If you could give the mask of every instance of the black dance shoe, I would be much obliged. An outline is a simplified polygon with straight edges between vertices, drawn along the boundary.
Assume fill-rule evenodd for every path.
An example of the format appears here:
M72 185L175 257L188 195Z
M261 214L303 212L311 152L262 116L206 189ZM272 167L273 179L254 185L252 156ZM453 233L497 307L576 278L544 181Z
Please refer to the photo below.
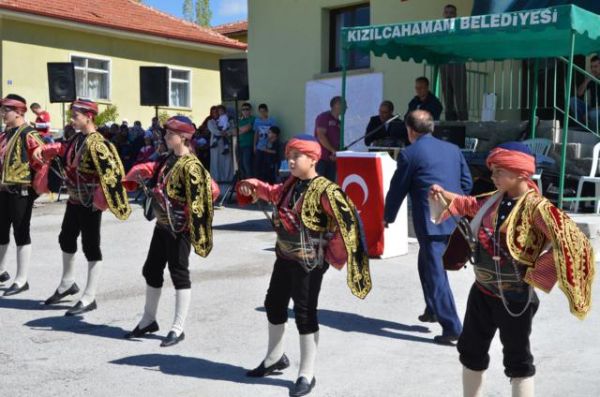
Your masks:
M89 304L84 306L82 302L78 301L76 305L66 311L65 316L73 316L80 315L93 310L97 309L97 305L95 300Z
M8 281L9 279L10 281L10 276L8 272L6 271L5 271L1 274L0 275L0 283L3 283Z
M182 332L178 337L174 331L170 331L167 336L162 342L160 346L163 347L167 347L175 345L181 341L185 339L185 334Z
M304 396L310 393L316 384L316 380L315 376L310 383L306 378L302 376L296 382L294 386L290 391L289 397L297 397Z
M458 335L439 335L434 337L433 341L437 344L451 346L455 346L456 342L458 341L459 337Z
M434 314L423 313L422 315L418 316L418 320L422 322L429 323L434 323L438 322L438 319L436 315Z
M140 330L139 325L135 327L135 329L124 336L127 339L138 338L148 333L153 333L158 331L159 327L156 321L153 322L147 326L141 329Z
M29 285L27 281L23 286L19 287L16 283L14 283L4 292L3 296L10 296L18 294L25 291L29 290Z
M265 368L264 361L256 368L247 372L246 375L249 377L264 377L269 375L274 372L283 370L289 367L290 363L288 358L284 353L281 358L275 363L268 367Z
M68 296L77 294L80 290L76 283L73 283L70 288L65 291L61 293L57 289L52 296L47 299L44 303L46 305L52 305L58 303L63 299Z

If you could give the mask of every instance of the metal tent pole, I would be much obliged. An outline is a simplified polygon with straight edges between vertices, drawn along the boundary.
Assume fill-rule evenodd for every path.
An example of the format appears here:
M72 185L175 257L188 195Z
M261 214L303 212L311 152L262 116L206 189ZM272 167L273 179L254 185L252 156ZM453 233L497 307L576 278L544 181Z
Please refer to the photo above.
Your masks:
M536 119L538 107L539 87L538 77L539 69L539 58L536 58L534 62L533 92L532 105L530 117L530 138L533 139L536 137L536 130L537 126Z
M564 96L564 106L563 129L561 153L561 161L559 185L559 194L558 207L563 209L565 180L566 166L567 146L568 138L569 116L569 111L568 107L569 101L570 90L572 82L573 72L573 67L575 44L575 32L571 31L571 42L569 58L567 79Z

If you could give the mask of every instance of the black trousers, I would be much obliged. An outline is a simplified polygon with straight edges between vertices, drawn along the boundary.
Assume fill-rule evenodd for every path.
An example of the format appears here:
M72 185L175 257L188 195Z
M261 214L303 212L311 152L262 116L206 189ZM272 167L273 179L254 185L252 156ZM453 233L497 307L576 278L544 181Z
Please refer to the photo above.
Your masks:
M28 196L6 192L0 192L0 245L4 245L9 244L10 238L10 229L12 225L15 242L17 246L21 246L31 244L30 229L30 224L32 213L33 204L37 196L33 190L29 189Z
M77 239L80 233L82 243L83 251L88 261L102 261L102 255L100 247L101 239L100 234L101 226L102 211L96 210L76 204L68 202L63 220L59 237L59 243L62 251L66 253L73 254L77 252Z
M275 263L269 286L264 304L269 322L273 324L284 324L288 318L288 306L291 298L294 302L294 311L296 324L300 334L310 334L318 331L319 327L317 315L317 305L323 277L329 266L325 263L321 268L317 268L307 274L299 263L278 258Z
M459 120L463 121L468 119L467 88L467 76L465 64L447 64L440 67L442 88L442 92L444 97L445 116L447 121L452 121Z
M511 378L535 376L535 368L530 350L530 343L529 338L532 328L532 320L539 306L537 295L533 295L532 300L527 310L519 317L515 318L509 315L500 299L485 294L474 284L471 289L468 299L462 334L460 336L457 347L460 354L460 362L466 367L475 371L482 371L488 368L490 358L488 353L491 342L498 328L503 348L505 375ZM525 306L526 302L509 302L508 306L513 313L520 313Z
M161 288L164 282L163 273L167 264L175 289L187 289L191 288L191 283L189 269L189 257L191 249L191 243L189 237L186 233L182 233L174 234L162 227L156 226L154 230L147 258L143 268L143 275L148 285L155 288Z

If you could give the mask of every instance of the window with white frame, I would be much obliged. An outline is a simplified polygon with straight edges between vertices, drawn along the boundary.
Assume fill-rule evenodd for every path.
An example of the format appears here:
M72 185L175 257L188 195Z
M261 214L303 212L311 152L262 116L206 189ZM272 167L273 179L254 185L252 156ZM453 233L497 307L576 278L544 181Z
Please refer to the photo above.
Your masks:
M95 100L110 100L110 60L98 59L80 56L72 56L70 60L74 63L76 83L76 93L78 97L87 98Z
M170 107L191 107L190 94L191 89L190 72L191 71L185 70L169 69L169 87Z

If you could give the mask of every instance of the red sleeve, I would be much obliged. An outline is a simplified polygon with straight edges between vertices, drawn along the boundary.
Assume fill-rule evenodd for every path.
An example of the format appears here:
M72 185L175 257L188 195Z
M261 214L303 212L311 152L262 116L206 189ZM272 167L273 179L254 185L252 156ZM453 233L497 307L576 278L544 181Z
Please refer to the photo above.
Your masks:
M449 210L451 214L473 218L477 213L483 204L487 200L479 200L475 197L471 196L456 196L452 201L449 206ZM446 217L447 219L450 215L447 210L446 212Z
M51 121L51 118L49 113L48 112L44 112L41 114L41 118L43 122L48 123Z
M56 142L58 143L45 144L42 151L42 155L45 161L51 160L57 156L64 156L67 146L66 142Z
M39 147L39 146L43 146L43 143L42 143L31 134L28 134L26 137L27 153L30 165L33 169L38 170L41 168L42 164L41 164L33 159L33 151Z
M283 184L271 185L267 183L261 181L257 179L251 178L253 179L247 179L242 181L236 185L236 191L239 205L246 205L252 203L252 198L250 197L244 196L241 194L239 189L242 183L247 183L251 185L256 189L256 193L258 198L271 203L276 203L279 201L281 194L283 190Z
M212 198L213 204L217 200L220 194L220 188L218 184L211 178L211 188Z
M122 183L126 190L131 191L135 191L137 188L140 180L146 180L151 178L154 174L159 164L158 162L145 162L147 163L138 164L132 167L123 180L122 178Z
M549 249L541 254L536 261L534 267L527 270L525 277L525 281L546 292L549 292L557 282L557 273L554 258L553 248L549 244ZM537 211L534 217L534 227L544 234L547 242L552 241L552 238L542 217Z

